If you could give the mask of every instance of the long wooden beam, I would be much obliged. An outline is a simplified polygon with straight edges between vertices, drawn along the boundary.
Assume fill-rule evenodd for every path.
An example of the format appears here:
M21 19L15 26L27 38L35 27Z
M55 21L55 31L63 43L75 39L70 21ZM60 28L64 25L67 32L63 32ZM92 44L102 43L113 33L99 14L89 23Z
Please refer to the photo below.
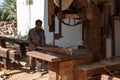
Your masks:
M11 60L18 60L19 59L19 55L17 54L15 50L12 50L0 47L0 57L2 58L5 70L6 69L10 69L11 64L10 63Z
M69 60L82 59L91 59L91 61L93 57L92 56L90 51L86 50L74 50L72 55L70 55L60 54L56 52L57 53L51 52L49 52L45 51L47 52L35 51L29 51L26 53L28 57L29 56L34 57L40 59L50 62L64 61Z
M14 43L19 45L22 57L25 57L26 55L26 48L25 47L29 45L28 41L26 40L17 39L9 37L4 36L0 36L0 42L2 47L6 48L6 42Z
M28 44L27 40L17 39L9 37L1 36L0 37L0 41L3 40L5 40L5 42L12 42L17 44L21 44L22 43L27 46L28 46Z
M59 53L63 54L72 55L72 49L65 49L57 47L50 47L47 46L43 47L37 47L38 50L41 50L51 52Z

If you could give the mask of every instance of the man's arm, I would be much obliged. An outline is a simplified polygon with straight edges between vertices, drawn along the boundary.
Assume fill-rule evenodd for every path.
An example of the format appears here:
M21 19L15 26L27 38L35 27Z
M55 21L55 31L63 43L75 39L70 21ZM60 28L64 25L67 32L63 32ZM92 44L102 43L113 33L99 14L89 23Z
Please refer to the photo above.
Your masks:
M45 31L43 30L42 42L42 46L45 46L46 42Z
M36 45L33 41L32 36L32 31L30 30L28 34L28 38L29 46L30 50L35 50L36 49Z

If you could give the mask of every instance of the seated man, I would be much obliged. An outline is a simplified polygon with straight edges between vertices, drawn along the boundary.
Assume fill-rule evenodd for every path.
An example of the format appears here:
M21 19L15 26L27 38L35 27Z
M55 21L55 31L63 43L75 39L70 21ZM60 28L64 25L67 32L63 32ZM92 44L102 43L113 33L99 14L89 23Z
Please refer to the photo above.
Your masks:
M42 21L40 20L36 20L35 25L36 25L35 28L30 29L28 35L29 47L30 51L34 51L37 50L37 47L44 47L45 45L45 33L43 29L42 28ZM33 58L35 57L30 57L30 70L35 71L35 66L37 69L37 71L41 71L42 65L42 60L38 59ZM36 66L35 64L36 62Z

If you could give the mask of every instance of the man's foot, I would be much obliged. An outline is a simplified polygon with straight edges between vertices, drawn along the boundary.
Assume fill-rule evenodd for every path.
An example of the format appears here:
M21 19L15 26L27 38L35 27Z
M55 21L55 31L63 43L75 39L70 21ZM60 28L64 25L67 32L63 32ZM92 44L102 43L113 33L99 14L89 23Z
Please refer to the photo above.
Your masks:
M42 71L40 77L45 76L43 75L48 74L48 72L46 71L43 72Z
M41 69L40 72L42 72L47 71L45 69Z
M37 71L34 70L30 71L30 74L37 73L35 72Z

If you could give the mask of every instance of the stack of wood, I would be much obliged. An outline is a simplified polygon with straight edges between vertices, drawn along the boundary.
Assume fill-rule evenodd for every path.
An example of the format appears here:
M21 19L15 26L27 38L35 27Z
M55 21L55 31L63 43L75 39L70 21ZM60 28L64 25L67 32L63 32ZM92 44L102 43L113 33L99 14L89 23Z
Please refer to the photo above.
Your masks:
M9 22L1 21L0 24L0 35L16 35L17 33L17 26L16 22Z

